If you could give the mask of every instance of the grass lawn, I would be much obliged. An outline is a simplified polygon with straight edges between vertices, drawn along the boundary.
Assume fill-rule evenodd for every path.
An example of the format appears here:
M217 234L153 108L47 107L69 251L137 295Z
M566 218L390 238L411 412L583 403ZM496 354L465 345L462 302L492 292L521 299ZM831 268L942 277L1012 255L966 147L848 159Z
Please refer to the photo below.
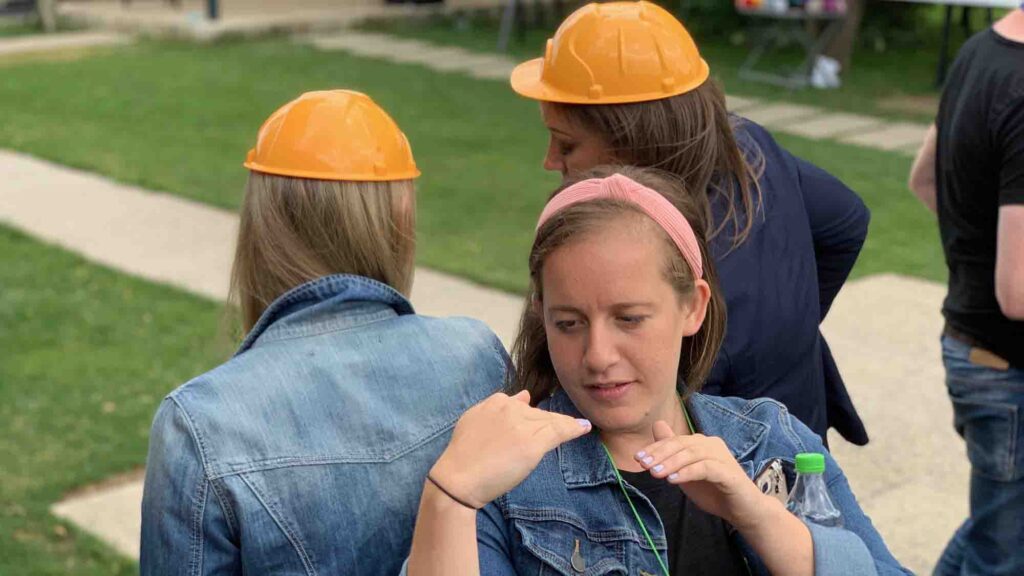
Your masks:
M455 74L436 73L415 65L402 65L317 51L282 39L196 46L176 43L149 43L107 51L72 62L0 63L0 104L6 119L0 126L0 145L153 189L162 190L230 209L237 207L246 173L240 165L261 121L277 106L303 91L327 87L352 87L367 92L389 110L409 136L422 172L419 203L420 263L512 291L525 288L524 259L542 200L559 180L539 167L546 141L535 103L516 97L504 82L475 80ZM933 222L904 189L909 157L837 144L785 137L781 140L799 154L833 172L859 192L875 212L874 227L857 274L891 271L941 279L944 273Z
M219 305L112 272L56 248L39 243L0 226L0 428L0 575L125 575L137 573L137 567L88 536L52 517L47 508L70 490L144 465L151 419L158 403L170 389L223 360L226 348L213 344L220 320Z

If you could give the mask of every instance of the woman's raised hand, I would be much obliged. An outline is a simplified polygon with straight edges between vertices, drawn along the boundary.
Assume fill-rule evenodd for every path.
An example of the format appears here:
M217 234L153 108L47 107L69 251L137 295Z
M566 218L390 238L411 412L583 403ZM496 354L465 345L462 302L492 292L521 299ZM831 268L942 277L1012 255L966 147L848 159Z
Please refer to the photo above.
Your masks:
M478 509L517 486L531 473L546 453L563 443L588 433L592 429L589 421L529 407L529 392L523 391L513 396L496 393L465 412L456 425L449 445L430 471L431 479L452 495Z
M774 513L774 507L766 507L769 497L765 496L747 476L722 439L699 434L676 435L665 421L656 421L653 429L655 441L634 456L654 477L663 479L679 486L689 499L706 512L722 518L736 528L742 531L761 521L770 508Z

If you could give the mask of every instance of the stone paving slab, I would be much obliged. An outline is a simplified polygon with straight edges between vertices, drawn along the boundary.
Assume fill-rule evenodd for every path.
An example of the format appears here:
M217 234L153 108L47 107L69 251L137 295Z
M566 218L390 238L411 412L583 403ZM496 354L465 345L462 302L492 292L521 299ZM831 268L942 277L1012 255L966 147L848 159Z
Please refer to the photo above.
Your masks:
M140 477L127 482L80 496L54 505L50 511L56 516L71 522L102 539L120 553L130 558L138 560L139 556L141 523L141 504L143 493L143 482Z
M761 106L762 102L756 99L726 94L726 105L728 110L732 112L739 112L755 106Z
M820 117L809 120L796 122L780 125L777 129L783 132L813 139L833 138L842 135L867 131L867 130L883 126L883 121L876 118L853 114L836 112L828 112Z
M66 32L51 34L36 34L0 39L0 57L25 54L100 47L124 45L132 42L131 36L119 33L87 31L88 32Z
M893 151L913 145L919 146L923 142L929 126L905 122L892 122L882 129L846 137L839 140L845 143L856 144L882 150Z
M783 103L771 103L763 106L748 108L743 111L743 116L766 127L772 128L801 119L806 119L822 115L825 111L821 109L803 105Z

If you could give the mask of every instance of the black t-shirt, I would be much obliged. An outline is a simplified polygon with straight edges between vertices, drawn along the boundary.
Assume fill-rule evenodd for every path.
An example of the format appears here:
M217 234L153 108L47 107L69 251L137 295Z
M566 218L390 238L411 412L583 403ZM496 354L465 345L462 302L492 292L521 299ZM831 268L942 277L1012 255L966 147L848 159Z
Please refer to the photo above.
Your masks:
M998 210L1003 205L1024 204L1024 44L1008 40L989 29L975 35L963 45L949 73L936 120L938 131L936 158L937 203L940 231L949 272L949 289L943 308L947 322L954 328L971 336L1016 367L1024 367L1024 321L1013 321L1003 315L995 295L995 271Z
M620 471L622 478L646 496L654 506L660 517L665 528L668 551L669 570L673 576L685 576L702 575L714 576L749 575L745 561L734 539L730 537L726 523L718 517L704 512L689 501L678 487L663 480L654 478L649 472L632 472Z

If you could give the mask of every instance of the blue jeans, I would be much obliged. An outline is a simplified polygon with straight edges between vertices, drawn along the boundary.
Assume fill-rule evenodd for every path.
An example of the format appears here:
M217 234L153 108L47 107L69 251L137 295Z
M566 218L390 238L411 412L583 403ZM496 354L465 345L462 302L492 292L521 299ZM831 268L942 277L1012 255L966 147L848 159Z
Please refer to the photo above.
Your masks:
M944 335L942 345L948 392L953 404L955 429L965 439L971 467L970 498L970 516L955 533L938 562L934 574L938 576L966 575L1024 575L1024 370L1013 368L999 370L975 364L969 361L970 346Z

